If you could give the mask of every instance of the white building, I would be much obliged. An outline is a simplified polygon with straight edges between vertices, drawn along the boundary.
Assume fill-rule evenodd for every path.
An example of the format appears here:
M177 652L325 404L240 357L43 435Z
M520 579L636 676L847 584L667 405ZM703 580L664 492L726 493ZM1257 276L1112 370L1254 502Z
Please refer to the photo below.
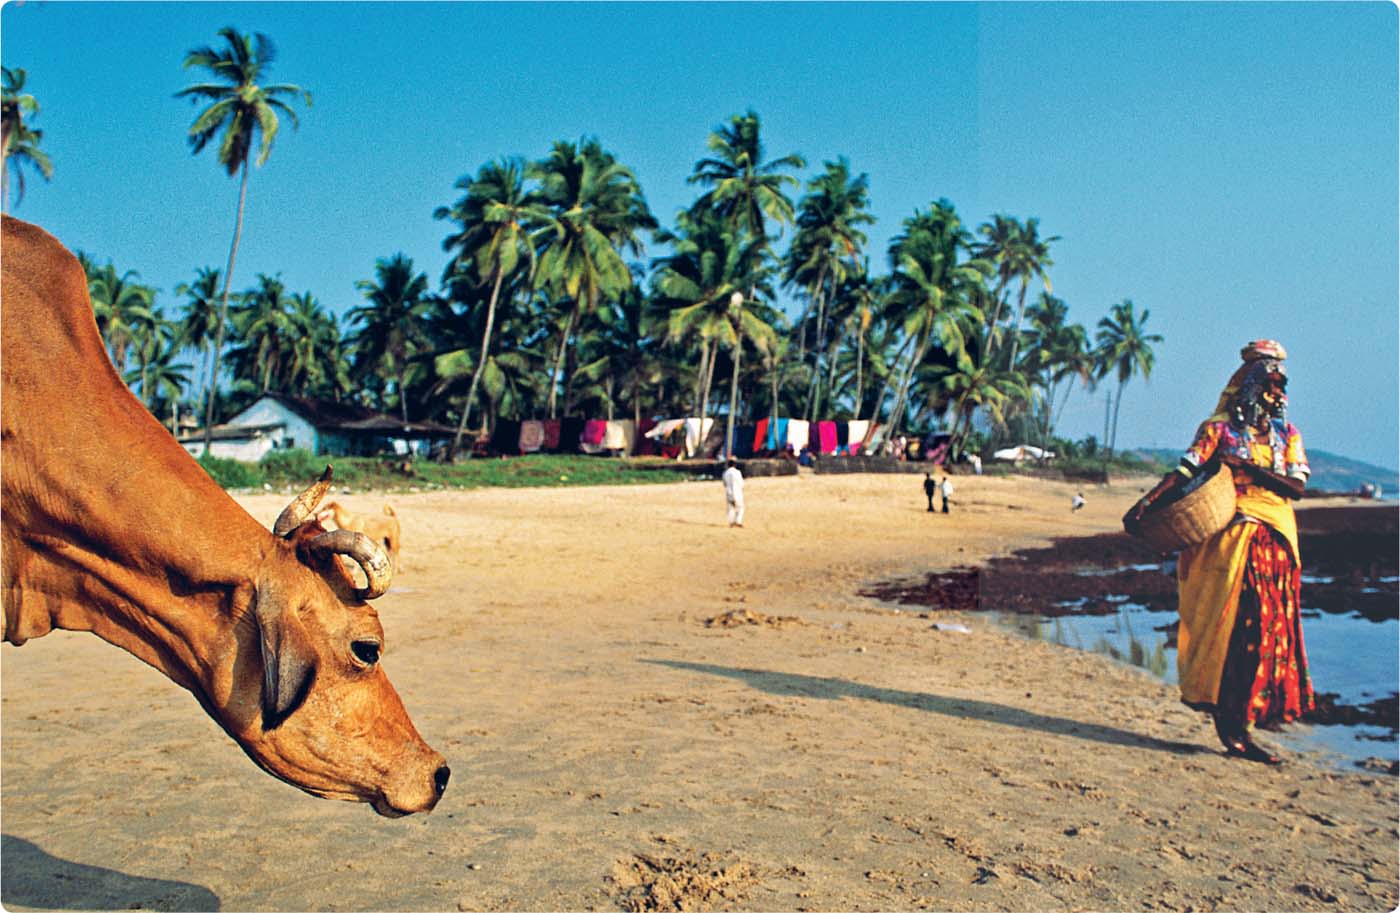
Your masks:
M212 428L210 451L213 456L255 463L272 450L303 449L318 455L348 455L369 456L383 453L427 455L433 444L451 439L456 430L427 420L410 422L354 404L269 393L265 394L226 423ZM193 431L178 438L187 451L197 457L204 453L204 435L202 431Z

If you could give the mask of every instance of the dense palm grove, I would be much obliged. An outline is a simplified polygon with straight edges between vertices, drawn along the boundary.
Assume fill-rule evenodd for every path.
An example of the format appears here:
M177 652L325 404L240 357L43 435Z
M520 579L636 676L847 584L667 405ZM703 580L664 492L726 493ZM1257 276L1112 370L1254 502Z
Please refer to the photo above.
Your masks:
M635 175L596 139L559 140L537 160L503 157L459 178L458 197L435 210L451 260L441 276L431 277L402 252L386 253L357 284L362 297L338 317L310 291L288 289L276 276L261 274L239 291L231 289L251 165L267 161L282 116L297 124L292 102L312 97L296 85L260 83L276 54L269 39L224 29L222 46L192 49L184 64L209 78L178 93L205 104L186 134L193 153L214 147L221 169L241 179L233 241L225 268L199 267L166 304L134 269L82 254L98 325L114 363L137 395L174 429L181 410L218 423L267 391L358 402L411 419L432 419L458 428L458 448L504 418L714 416L731 426L766 416L875 420L888 429L950 431L953 453L1010 440L1055 443L1055 422L1075 388L1113 379L1103 441L1112 451L1123 384L1152 370L1154 336L1143 329L1149 314L1122 300L1090 331L1068 320L1068 304L1051 293L1052 236L1042 236L1037 219L998 214L973 227L943 198L909 214L884 252L868 249L868 178L839 156L803 183L804 157L768 155L757 114L749 110L715 129L689 178L696 199L664 226L650 210ZM23 70L4 68L5 196L11 167L52 172L28 119L38 112Z

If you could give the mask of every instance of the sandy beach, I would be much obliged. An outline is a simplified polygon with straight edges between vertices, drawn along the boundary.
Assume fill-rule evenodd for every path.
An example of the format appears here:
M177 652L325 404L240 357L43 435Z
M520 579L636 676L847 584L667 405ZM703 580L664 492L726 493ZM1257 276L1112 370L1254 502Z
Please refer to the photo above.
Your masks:
M396 508L404 531L400 574L377 606L387 635L385 666L425 739L449 758L453 782L433 814L387 821L365 806L316 800L258 771L185 692L134 658L88 634L59 633L3 651L2 901L7 909L438 910L886 910L1393 910L1398 902L1397 778L1383 773L1331 771L1302 756L1275 770L1223 757L1205 718L1181 705L1173 688L1107 658L1021 639L972 613L915 611L858 594L872 583L986 560L1060 537L1109 532L1151 479L1084 488L1089 506L1071 514L1072 483L960 475L952 514L926 513L918 475L816 476L749 479L746 528L728 529L719 482L626 487L336 495L350 509ZM237 499L269 525L288 498L279 492ZM934 629L934 621L965 625L969 632Z

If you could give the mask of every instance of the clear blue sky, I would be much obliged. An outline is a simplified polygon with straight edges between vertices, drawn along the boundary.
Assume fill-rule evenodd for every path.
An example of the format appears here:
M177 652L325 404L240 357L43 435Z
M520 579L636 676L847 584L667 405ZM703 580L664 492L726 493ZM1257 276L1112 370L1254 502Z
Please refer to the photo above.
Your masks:
M184 139L197 108L173 94L196 79L180 67L188 49L215 42L220 26L269 33L280 51L270 79L300 84L315 96L298 132L285 125L269 164L253 174L234 286L252 286L256 272L280 273L291 291L309 291L338 313L359 302L354 281L372 276L375 259L403 251L436 282L446 261L434 209L459 197L453 182L500 155L544 156L553 140L593 135L633 169L663 223L696 194L685 181L711 130L749 107L759 112L770 157L800 151L813 175L838 154L869 175L876 224L870 232L872 262L884 270L886 244L916 207L947 197L971 228L998 213L1039 218L1042 234L1056 235L1050 279L1074 320L1090 328L1124 297L1151 313L1146 328L1165 335L1150 382L1132 381L1123 400L1119 445L1183 448L1237 363L1240 345L1261 335L1280 339L1289 350L1291 414L1309 446L1396 468L1400 446L1400 329L1396 6L1380 3L535 4L139 3L10 2L3 7L0 58L27 71L55 176L50 184L32 176L16 215L41 224L70 246L139 273L171 314L180 306L172 289L202 266L224 267L238 186L218 170L210 150L192 157ZM1060 428L1071 437L1102 433L1104 388L1093 398L1076 391Z

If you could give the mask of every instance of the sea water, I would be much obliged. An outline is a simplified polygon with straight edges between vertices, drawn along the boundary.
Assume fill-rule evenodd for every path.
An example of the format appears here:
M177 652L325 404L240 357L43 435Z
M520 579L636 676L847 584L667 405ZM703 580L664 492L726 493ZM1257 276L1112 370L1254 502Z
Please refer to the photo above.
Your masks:
M1400 692L1400 621L1396 617L1369 619L1358 612L1338 613L1309 608L1309 593L1334 582L1330 579L1304 576L1302 591L1304 644L1315 692L1338 694L1338 704L1363 705ZM1168 636L1178 620L1174 611L1153 611L1125 596L1107 597L1117 610L1107 615L1072 614L1079 599L1057 604L1071 613L1052 617L1003 612L990 613L996 621L1029 637L1106 655L1137 667L1171 684L1177 683L1176 649L1168 644ZM1314 725L1294 723L1283 732L1266 734L1292 750L1318 753L1326 763L1349 768L1356 762L1376 756L1390 762L1400 760L1400 744L1391 728L1360 725ZM1120 570L1147 570L1143 565L1130 568L1084 571L1108 577ZM1395 578L1383 578L1376 582L1394 587Z

